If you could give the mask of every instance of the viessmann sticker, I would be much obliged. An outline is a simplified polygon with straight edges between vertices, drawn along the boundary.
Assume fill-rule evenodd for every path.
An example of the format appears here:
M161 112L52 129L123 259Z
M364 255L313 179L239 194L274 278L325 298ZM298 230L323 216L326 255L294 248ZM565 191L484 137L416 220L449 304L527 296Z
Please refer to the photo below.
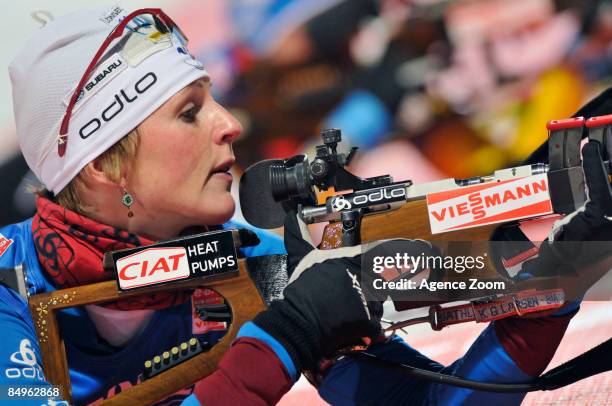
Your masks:
M553 212L549 191L547 174L540 174L521 178L464 187L447 191L432 193L427 195L428 213L432 234L454 231L468 228L549 214Z

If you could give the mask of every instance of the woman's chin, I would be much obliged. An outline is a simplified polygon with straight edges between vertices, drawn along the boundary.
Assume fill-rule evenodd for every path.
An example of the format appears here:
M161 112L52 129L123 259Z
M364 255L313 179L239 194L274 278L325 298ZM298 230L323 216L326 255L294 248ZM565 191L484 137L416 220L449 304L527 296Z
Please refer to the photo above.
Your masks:
M229 197L224 197L220 198L218 202L212 207L208 208L205 218L207 219L205 225L213 225L222 224L230 220L234 213L236 208L236 205L232 197L228 194Z

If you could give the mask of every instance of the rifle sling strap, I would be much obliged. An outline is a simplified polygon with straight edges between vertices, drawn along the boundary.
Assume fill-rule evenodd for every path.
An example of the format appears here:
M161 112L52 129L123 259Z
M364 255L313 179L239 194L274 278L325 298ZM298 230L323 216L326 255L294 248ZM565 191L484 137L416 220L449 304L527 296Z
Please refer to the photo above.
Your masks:
M611 355L612 351L612 339L609 340L537 378L529 383L498 383L482 382L422 369L380 358L372 354L362 351L351 352L349 356L359 361L378 367L407 375L413 378L430 380L438 383L475 390L502 393L520 393L544 390L553 390L576 382L583 379L612 369Z

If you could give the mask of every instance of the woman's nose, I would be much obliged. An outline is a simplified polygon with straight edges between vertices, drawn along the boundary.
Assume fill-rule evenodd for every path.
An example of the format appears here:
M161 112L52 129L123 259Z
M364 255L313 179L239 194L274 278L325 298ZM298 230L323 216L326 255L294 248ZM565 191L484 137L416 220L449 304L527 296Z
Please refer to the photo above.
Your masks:
M215 142L220 143L232 143L242 134L243 128L240 122L228 111L224 108L218 104L220 121L220 126L219 131L216 132L215 137L216 137Z

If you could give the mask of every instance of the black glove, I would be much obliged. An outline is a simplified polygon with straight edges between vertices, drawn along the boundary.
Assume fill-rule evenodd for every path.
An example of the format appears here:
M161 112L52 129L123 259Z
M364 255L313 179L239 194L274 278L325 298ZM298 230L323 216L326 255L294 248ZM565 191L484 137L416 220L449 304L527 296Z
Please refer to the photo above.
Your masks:
M363 345L362 337L377 338L381 329L379 320L382 314L382 304L377 302L367 302L360 284L360 246L321 251L314 248L305 232L305 224L293 213L289 213L285 222L285 243L289 256L288 266L291 278L284 292L284 299L272 303L268 309L257 316L253 322L280 342L289 354L298 370L313 370L321 358L330 356L337 350L354 345Z
M543 242L540 248L538 257L526 262L521 270L536 276L572 275L588 264L604 259L612 254L612 190L608 179L608 175L601 159L600 150L600 144L596 141L589 141L582 149L583 160L582 164L585 178L588 189L588 200L580 209L556 222L549 236L548 240Z

